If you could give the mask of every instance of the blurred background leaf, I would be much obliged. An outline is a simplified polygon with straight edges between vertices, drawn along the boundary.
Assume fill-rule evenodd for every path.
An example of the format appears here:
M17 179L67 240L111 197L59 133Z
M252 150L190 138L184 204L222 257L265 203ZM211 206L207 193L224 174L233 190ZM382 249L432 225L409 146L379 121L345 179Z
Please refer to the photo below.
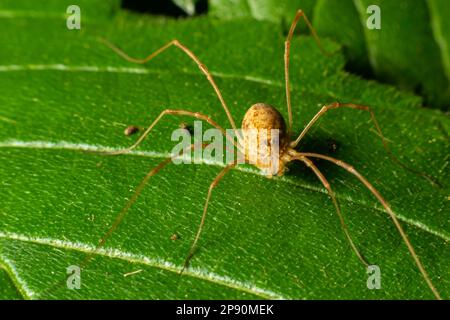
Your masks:
M237 18L253 18L257 20L263 20L278 23L282 22L284 26L288 27L295 15L297 10L300 8L305 11L308 16L312 15L313 10L316 0L294 0L286 1L266 0L262 1L254 0L209 0L209 14L215 17L228 19Z
M173 0L174 3L182 9L189 15L191 15L195 14L196 10L195 5L200 1L196 0Z
M210 14L215 17L227 19L243 17L247 17L281 23L288 26L298 8L305 11L320 35L334 40L344 45L344 52L348 61L347 70L358 73L365 77L374 78L383 82L395 84L400 88L421 95L427 107L448 110L450 105L450 29L448 19L443 17L450 17L450 6L447 0L400 0L396 1L382 0L288 0L284 1L262 0L258 1L244 0L209 0ZM378 5L381 10L381 30L369 30L366 26L366 21L370 15L367 11L368 5Z

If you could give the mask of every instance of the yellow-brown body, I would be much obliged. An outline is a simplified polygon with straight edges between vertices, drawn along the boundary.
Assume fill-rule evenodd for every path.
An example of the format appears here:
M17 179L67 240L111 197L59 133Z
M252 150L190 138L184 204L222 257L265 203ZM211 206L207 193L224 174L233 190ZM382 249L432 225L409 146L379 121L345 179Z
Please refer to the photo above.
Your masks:
M285 168L286 156L288 156L289 140L285 122L281 114L272 106L262 103L258 103L251 106L246 113L243 119L241 128L243 140L242 146L246 162L253 164L264 172L267 176L278 175L283 175Z

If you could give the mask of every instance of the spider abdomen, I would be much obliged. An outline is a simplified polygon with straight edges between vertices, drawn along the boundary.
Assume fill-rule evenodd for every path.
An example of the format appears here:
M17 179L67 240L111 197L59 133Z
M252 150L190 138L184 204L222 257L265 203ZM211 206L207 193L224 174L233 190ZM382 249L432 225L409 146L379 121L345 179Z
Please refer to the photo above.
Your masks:
M288 143L288 139L287 135L285 122L281 114L272 106L262 103L258 103L251 106L245 114L241 127L242 131L245 156L247 161L270 174L282 174L284 167L281 157Z

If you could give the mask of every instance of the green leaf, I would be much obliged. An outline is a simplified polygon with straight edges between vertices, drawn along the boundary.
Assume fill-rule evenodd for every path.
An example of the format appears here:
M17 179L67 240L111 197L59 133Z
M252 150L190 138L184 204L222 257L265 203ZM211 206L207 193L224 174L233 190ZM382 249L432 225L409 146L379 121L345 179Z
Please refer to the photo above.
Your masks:
M447 9L442 8L441 12L436 11L437 6L445 7L438 2L420 0L380 1L351 0L341 1L319 0L314 10L314 23L320 35L329 37L344 44L346 49L346 54L349 59L349 69L368 76L373 72L378 80L395 84L401 88L415 92L424 97L427 107L437 107L447 111L450 102L450 77L444 72L444 67L448 62L448 54L445 50L441 27L441 16ZM366 20L371 16L367 12L368 5L379 5L381 15L381 30L371 30L366 27ZM369 65L371 70L367 70Z
M93 250L145 174L173 149L170 133L184 120L192 124L192 119L167 117L137 151L124 156L108 157L82 151L126 147L137 138L122 134L127 125L148 126L164 108L183 108L208 114L225 127L230 127L215 94L195 64L181 52L172 48L145 66L133 65L117 56L97 40L99 36L106 37L134 56L144 57L175 37L193 50L212 72L236 120L240 120L251 103L264 102L277 106L286 117L283 72L283 33L274 23L249 20L216 21L205 17L178 21L120 13L109 22L87 21L80 31L66 29L64 19L52 19L35 15L2 17L0 65L0 139L0 263L23 298L116 298L159 299L182 298L288 298L352 299L433 298L390 219L381 207L355 179L332 165L317 161L336 192L355 242L370 262L381 266L382 290L368 290L366 271L349 247L327 194L313 174L300 164L293 164L289 173L280 178L267 179L251 166L241 166L230 172L214 190L204 231L190 266L180 278L179 272L197 229L209 184L222 167L221 163L194 165L169 165L151 180L121 225L82 273L80 290L68 290L65 285L67 266L78 265ZM448 181L448 140L449 120L440 112L420 108L420 99L384 85L362 80L343 71L344 59L340 53L324 58L310 37L295 38L292 48L292 80L295 132L299 131L323 105L338 100L371 105L396 155L411 167L437 177L442 183ZM393 163L387 156L367 114L351 110L335 110L326 115L301 144L301 150L329 153L327 139L335 139L339 149L332 155L352 164L364 174L388 200L401 221L435 285L445 299L450 297L448 188L437 188ZM327 49L336 50L336 44L325 42ZM177 233L178 241L169 239Z
M368 73L368 66L370 66L364 33L358 13L352 1L318 0L314 9L314 26L321 37L326 37L334 40L343 45L344 52L348 60L348 68L359 73Z
M211 14L218 18L248 17L275 22L284 22L288 27L297 9L303 9L312 21L320 36L329 38L344 45L344 53L348 61L347 69L367 77L373 77L383 82L395 84L402 89L417 93L424 97L426 106L448 110L450 103L450 60L449 43L450 31L446 17L450 14L446 0L401 0L397 1L379 0L375 1L367 0L323 0L311 1L291 0L280 2L271 0L247 1L210 0ZM381 30L369 30L366 26L366 20L371 16L367 12L368 5L379 5L381 13ZM303 31L307 31L302 22Z
M195 12L195 6L198 1L199 0L173 0L174 4L175 4L182 9L189 15L193 15Z
M66 0L40 0L26 1L2 0L0 4L0 17L3 19L12 19L22 17L49 19L67 17L67 8L72 5L76 4L81 9L82 17L82 22L91 22L100 20L106 18L110 18L119 10L121 0L79 0L74 3L74 1Z
M17 289L11 281L11 279L7 273L6 270L0 267L0 300L18 300L22 298Z
M380 0L376 1L368 0L354 0L363 24L368 16L366 12L368 6L375 4L379 6L381 10L382 23L381 30L371 30L363 28L365 34L369 57L378 79L390 81L406 88L413 89L427 97L427 104L448 108L450 101L450 83L445 74L443 66L442 57L438 45L434 40L426 1L422 0L411 1L407 0L393 1Z
M223 19L244 18L253 18L257 20L269 21L274 23L283 22L284 26L288 28L298 9L304 10L307 15L311 17L316 0L291 0L287 1L265 0L261 1L257 0L209 0L209 15ZM298 26L306 31L306 26L302 25Z
M441 54L445 71L447 78L450 82L450 24L449 20L444 17L450 16L450 8L444 0L431 0L427 2L432 18L432 28L435 40L440 49Z

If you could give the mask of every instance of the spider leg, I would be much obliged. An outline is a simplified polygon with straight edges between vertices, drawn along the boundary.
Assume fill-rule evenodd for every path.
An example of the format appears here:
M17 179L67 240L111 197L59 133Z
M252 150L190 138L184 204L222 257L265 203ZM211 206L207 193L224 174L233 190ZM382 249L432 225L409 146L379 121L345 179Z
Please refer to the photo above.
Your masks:
M101 154L108 155L116 155L123 154L127 153L138 146L148 135L157 123L166 115L189 116L205 121L214 127L220 130L226 137L229 140L239 149L240 147L236 144L234 140L231 136L227 134L225 130L208 116L197 112L193 112L185 110L179 110L167 109L162 111L158 116L152 123L138 139L135 143L128 147L124 149L113 151L100 152Z
M363 263L366 268L369 264L358 250L351 237L347 226L344 219L338 202L336 198L335 194L326 178L313 162L309 159L303 156L299 156L293 159L301 161L314 172L325 188L327 190L335 208L335 210L339 218L342 229L351 247L358 258Z
M204 206L203 212L199 226L196 235L186 258L182 269L179 275L181 275L188 266L191 259L195 251L197 243L199 239L204 226L205 219L207 214L208 205L211 197L212 191L217 185L219 182L229 170L236 166L237 163L231 163L224 167L215 178L210 185L208 191Z
M120 224L126 216L130 208L134 204L151 177L155 175L174 159L181 155L175 155L165 159L156 166L151 169L142 180L136 188L131 198L127 201L125 205L121 210L110 227L107 231L101 238L93 251L84 258L79 265L81 269L85 269L98 252L104 245L108 239L119 226ZM44 296L46 294L51 293L66 284L66 279L61 280L49 288L40 293L40 296ZM183 150L183 153L191 150L196 146L193 144ZM202 148L206 147L202 144Z
M351 103L342 103L336 102L331 104L323 106L309 122L305 127L296 140L291 143L291 147L294 148L298 145L310 129L317 121L320 118L328 111L333 109L344 108L348 108L352 109L365 111L369 113L372 121L383 144L384 149L388 155L392 160L403 168L419 176L421 176L429 181L434 185L441 186L437 179L426 174L415 170L410 168L401 162L398 158L394 156L389 146L385 137L382 132L378 122L373 111L370 107Z
M96 247L94 251L87 256L79 266L84 269L89 262L103 245L105 244L107 240L113 233L116 230L127 214L132 205L134 204L148 182L151 177L155 175L174 159L180 156L180 154L171 156L165 159L156 166L149 171L136 188L130 199L126 203L119 213L115 219L113 223L107 231L102 237ZM183 153L190 151L196 146L193 144L183 150ZM202 144L202 148L206 147Z
M402 227L400 223L387 202L381 195L373 186L370 182L369 182L357 171L350 165L338 159L324 155L315 153L306 153L302 152L297 154L305 157L322 159L330 162L344 169L359 179L362 184L374 195L384 208L393 221L398 231L405 243L409 251L424 279L436 298L440 300L442 299L436 288L434 286L429 276L421 262L412 245L408 237Z
M224 110L233 129L237 136L237 128L234 120L230 112L228 107L223 98L221 93L210 72L207 68L191 50L175 39L166 44L154 52L149 55L145 58L141 59L132 58L127 54L116 46L107 40L102 38L98 39L105 44L120 56L126 60L134 63L143 64L151 60L158 55L163 52L171 46L175 46L182 50L183 52L193 60L204 74L214 90Z
M288 116L288 132L291 132L293 120L292 119L291 101L290 88L289 74L290 52L290 48L295 29L300 18L303 18L305 22L316 42L318 46L323 53L328 56L331 54L325 51L315 30L306 15L302 10L298 10L294 18L292 23L287 37L285 43L285 51L284 55L285 69L285 82L286 96Z

